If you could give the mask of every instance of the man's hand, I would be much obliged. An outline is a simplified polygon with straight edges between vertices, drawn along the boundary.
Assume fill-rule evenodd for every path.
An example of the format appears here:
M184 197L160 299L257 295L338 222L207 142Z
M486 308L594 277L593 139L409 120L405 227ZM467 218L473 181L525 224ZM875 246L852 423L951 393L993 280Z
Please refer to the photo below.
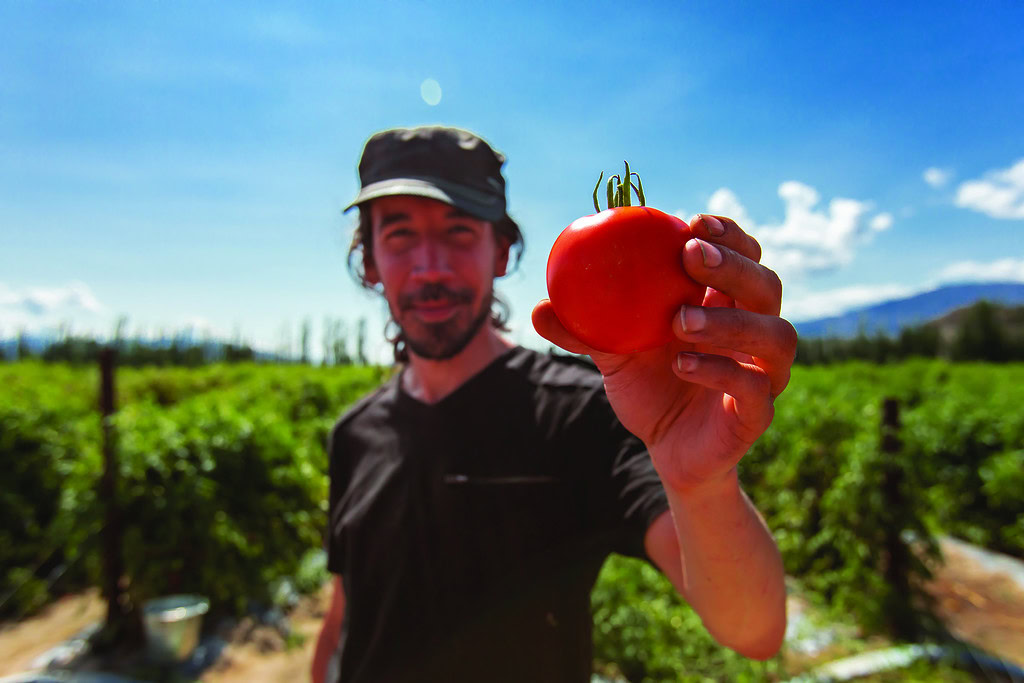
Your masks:
M533 311L533 323L539 334L566 351L590 355L602 373L608 398L622 424L646 444L665 487L681 493L732 475L736 464L774 419L773 401L787 386L798 340L793 326L780 317L782 286L777 274L760 264L761 246L731 219L701 214L689 223L696 238L685 244L680 264L695 281L707 287L703 305L684 307L672 322L677 339L662 348L630 355L601 353L582 344L560 324L548 299L540 302Z

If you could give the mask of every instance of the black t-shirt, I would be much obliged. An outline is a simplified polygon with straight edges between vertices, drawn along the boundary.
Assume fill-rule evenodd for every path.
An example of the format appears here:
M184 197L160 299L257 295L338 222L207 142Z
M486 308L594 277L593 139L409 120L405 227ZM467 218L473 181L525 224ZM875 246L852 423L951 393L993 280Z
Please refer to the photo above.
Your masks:
M423 404L402 391L397 376L353 407L333 428L329 448L331 484L327 546L329 571L342 575L346 598L343 631L329 671L339 683L414 681L530 681L587 682L591 671L590 593L604 559L612 552L644 558L643 538L648 527L669 505L643 444L620 425L607 401L600 374L577 360L547 356L517 346L506 353L437 404Z

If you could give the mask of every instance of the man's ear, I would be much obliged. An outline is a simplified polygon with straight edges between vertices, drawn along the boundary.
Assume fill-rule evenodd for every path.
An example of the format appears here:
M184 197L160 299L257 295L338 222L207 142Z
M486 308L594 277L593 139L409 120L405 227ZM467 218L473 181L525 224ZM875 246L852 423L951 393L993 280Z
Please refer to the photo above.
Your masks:
M375 286L381 284L380 275L374 263L364 263L364 278L371 286Z
M508 240L503 237L497 237L497 251L495 261L495 277L501 277L507 274L508 263L510 252L510 244Z

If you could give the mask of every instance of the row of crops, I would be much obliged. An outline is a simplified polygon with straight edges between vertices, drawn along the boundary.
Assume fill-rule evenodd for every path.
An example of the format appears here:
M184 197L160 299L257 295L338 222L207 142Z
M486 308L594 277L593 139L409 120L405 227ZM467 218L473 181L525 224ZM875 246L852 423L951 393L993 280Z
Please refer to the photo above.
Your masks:
M789 390L777 401L775 422L740 466L743 483L776 534L790 576L823 604L873 631L901 634L918 622L903 620L934 533L949 533L990 548L1024 557L1024 365L949 364L936 361L918 361L883 367L861 364L796 369ZM116 429L120 472L119 502L125 513L125 561L133 595L140 600L169 593L194 592L206 595L224 612L240 612L252 601L270 603L283 578L312 589L322 575L307 571L322 540L327 492L325 437L337 414L386 376L380 368L234 365L186 369L124 369L118 372ZM102 465L97 370L27 362L0 367L0 469L0 619L16 619L38 609L56 595L99 583L99 532L105 520L96 492ZM657 572L641 563L614 557L606 566L594 594L596 664L627 675L630 680L677 679L681 667L694 676L764 679L776 675L780 663L751 663L715 645ZM900 426L883 429L883 400L896 399Z
M275 580L292 575L306 553L321 546L327 494L325 439L339 411L382 381L382 369L361 367L319 369L306 366L229 365L189 369L122 369L117 376L118 412L114 418L119 464L120 504L125 522L126 571L132 580L131 591L140 598L179 592L199 592L227 611L241 611L250 600L268 604ZM0 465L5 473L0 505L0 600L16 588L0 609L7 618L27 613L49 600L54 590L69 590L95 582L99 572L99 532L106 518L96 490L103 467L100 417L98 411L98 372L94 369L26 363L0 367Z

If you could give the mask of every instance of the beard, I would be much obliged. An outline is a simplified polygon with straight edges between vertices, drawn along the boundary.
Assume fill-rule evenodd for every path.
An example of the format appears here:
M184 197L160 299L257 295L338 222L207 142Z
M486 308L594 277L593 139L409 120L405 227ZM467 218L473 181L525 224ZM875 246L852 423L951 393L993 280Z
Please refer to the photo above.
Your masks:
M449 360L463 351L490 318L494 289L490 289L468 321L461 312L449 319L436 323L416 321L404 326L398 322L399 318L392 313L392 318L396 323L408 350L422 358L432 360ZM440 300L462 305L471 303L473 298L472 290L454 290L439 284L425 286L416 293L399 296L398 305L400 312L408 312L419 302Z

